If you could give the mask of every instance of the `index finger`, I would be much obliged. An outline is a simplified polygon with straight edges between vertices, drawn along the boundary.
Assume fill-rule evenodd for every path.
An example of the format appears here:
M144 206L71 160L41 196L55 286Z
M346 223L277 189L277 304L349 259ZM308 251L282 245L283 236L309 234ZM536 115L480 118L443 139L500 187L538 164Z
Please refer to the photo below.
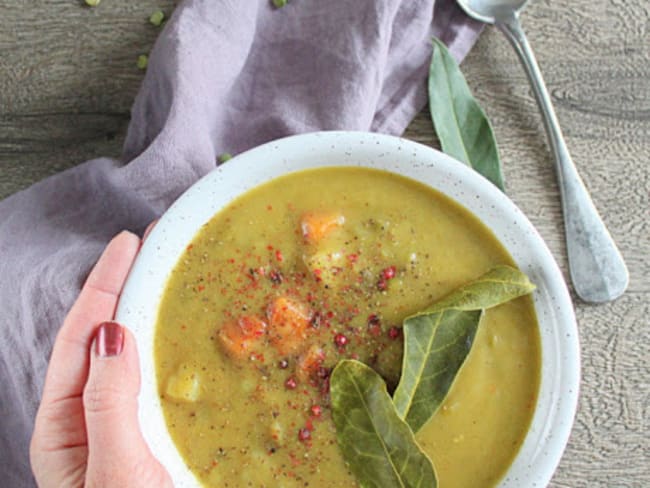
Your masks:
M89 350L97 325L113 318L120 294L134 260L140 247L140 239L134 234L124 231L111 240L89 275L76 301L66 318L58 334L52 351L43 393L43 402L52 402L81 395L87 379L89 364Z

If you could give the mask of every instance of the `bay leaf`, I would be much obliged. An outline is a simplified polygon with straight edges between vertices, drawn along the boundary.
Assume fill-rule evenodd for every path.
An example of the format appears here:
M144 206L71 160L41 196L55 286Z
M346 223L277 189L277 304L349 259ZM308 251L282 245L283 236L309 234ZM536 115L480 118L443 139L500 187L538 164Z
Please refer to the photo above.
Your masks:
M480 320L485 309L491 308L533 291L534 286L523 272L509 266L497 266L474 281L457 289L421 312L404 320L404 352L401 377L393 397L397 413L416 433L432 417L444 399L471 349Z
M433 52L428 80L429 106L434 128L440 141L443 152L468 165L488 179L500 189L504 191L504 184L500 161L495 137L489 120L473 95L457 63L440 40L433 38Z
M371 368L360 362L353 360L343 360L338 363L331 376L330 389L333 419L336 429L338 443L346 461L362 487L374 488L409 487L434 488L438 485L432 463L416 442L412 430L397 414L383 379Z

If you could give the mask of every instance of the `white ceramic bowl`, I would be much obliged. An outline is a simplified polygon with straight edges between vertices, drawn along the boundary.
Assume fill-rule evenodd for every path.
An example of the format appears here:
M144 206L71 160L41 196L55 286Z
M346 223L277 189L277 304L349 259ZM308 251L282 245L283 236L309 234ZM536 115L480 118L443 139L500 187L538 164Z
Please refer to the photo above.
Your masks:
M178 199L159 221L144 244L128 279L117 310L117 320L131 328L135 335L140 353L142 388L139 401L140 421L144 436L154 454L169 471L177 488L200 486L177 452L166 428L157 391L153 351L155 318L168 276L179 257L204 223L234 198L260 184L292 171L325 166L364 166L386 170L417 180L449 196L481 219L506 248L519 266L537 286L534 299L540 329L542 352L541 386L532 424L522 447L499 487L544 487L550 481L568 440L577 404L580 365L577 330L572 304L560 271L543 240L521 211L498 189L471 169L434 149L401 138L361 132L321 132L290 137L266 144L241 154L201 179Z

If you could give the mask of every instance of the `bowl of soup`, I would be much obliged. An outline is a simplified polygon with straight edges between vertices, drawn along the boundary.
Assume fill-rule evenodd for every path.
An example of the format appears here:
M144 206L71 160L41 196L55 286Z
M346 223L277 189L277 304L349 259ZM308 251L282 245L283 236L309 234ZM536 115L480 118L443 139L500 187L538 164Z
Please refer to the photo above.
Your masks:
M116 317L134 332L140 353L142 384L138 411L143 435L178 487L360 486L356 468L344 454L335 421L330 389L332 370L343 361L362 362L379 375L389 399L400 382L404 358L404 321L497 266L521 270L536 287L533 292L486 310L466 345L461 368L448 378L445 393L430 419L413 431L411 440L432 462L441 488L545 486L550 480L568 440L576 408L579 380L579 348L574 312L562 275L541 237L518 208L496 187L466 166L429 147L396 137L360 132L321 132L290 137L260 146L230 160L197 182L165 213L146 240L126 282ZM355 449L354 435L347 446Z

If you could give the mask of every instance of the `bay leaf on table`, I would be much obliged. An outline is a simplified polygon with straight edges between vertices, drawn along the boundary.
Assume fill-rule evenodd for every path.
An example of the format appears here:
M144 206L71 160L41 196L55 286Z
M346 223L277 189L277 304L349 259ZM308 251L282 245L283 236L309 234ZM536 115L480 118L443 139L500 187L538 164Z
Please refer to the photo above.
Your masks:
M443 152L468 165L488 179L500 189L504 190L503 176L495 137L489 120L473 95L457 63L440 40L433 38L433 52L428 80L429 103L430 111L435 131L440 141Z
M496 306L533 291L534 286L523 272L509 266L496 266L474 281L455 290L423 311L404 320L404 353L401 378L393 396L393 400L397 413L416 433L435 413L447 394L470 351L484 310Z
M338 363L331 376L331 396L333 420L336 427L338 442L346 461L362 487L383 488L391 487L416 488L434 488L438 485L432 463L416 442L412 430L397 414L383 379L374 370L362 363L354 360L343 360Z

